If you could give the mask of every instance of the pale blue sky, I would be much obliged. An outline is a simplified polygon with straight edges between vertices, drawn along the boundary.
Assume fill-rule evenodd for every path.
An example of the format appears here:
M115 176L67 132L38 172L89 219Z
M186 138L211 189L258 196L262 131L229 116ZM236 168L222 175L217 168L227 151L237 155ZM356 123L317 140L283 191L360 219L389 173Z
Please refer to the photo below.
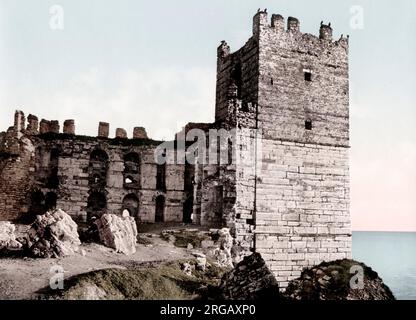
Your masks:
M252 17L258 8L268 8L269 15L279 13L286 17L290 15L300 19L302 32L318 34L320 20L333 23L335 39L342 34L350 34L351 162L352 210L354 229L416 230L416 108L416 2L412 0L297 1L177 0L134 1L72 0L0 0L0 131L11 125L14 109L22 109L26 114L32 113L42 118L63 120L69 118L75 118L77 133L95 135L99 120L110 121L112 135L116 127L125 127L130 135L135 125L145 126L152 138L169 138L188 121L213 121L215 92L216 48L221 40L227 40L233 50L237 49L250 37ZM61 5L64 10L64 30L52 30L49 26L51 5ZM350 27L352 5L362 5L364 16L364 29L354 30Z

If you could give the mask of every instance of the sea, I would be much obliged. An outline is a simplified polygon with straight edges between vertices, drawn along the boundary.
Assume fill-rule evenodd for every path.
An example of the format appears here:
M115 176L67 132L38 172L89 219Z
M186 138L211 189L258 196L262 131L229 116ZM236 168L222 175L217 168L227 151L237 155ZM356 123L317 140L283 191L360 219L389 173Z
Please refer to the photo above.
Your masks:
M352 253L353 259L364 263L378 273L385 283L391 290L397 299L402 300L416 300L416 232L353 232L352 237Z

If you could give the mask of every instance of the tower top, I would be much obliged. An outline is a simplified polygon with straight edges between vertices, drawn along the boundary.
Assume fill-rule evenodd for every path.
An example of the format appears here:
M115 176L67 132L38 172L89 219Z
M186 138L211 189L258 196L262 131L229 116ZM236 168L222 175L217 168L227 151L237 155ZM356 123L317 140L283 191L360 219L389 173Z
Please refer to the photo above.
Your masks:
M319 30L319 37L311 34L305 34L301 33L300 25L300 21L296 18L291 16L287 18L287 24L285 29L285 19L282 15L278 14L272 14L270 23L269 24L268 14L266 9L260 10L254 15L253 20L253 35L255 38L259 37L262 32L274 32L278 34L286 33L291 34L295 36L307 35L309 37L313 37L320 40L324 43L334 43L332 36L333 34L332 30L331 23L325 24L321 22ZM342 45L346 47L348 46L348 35L346 38L342 35L340 39L334 42Z

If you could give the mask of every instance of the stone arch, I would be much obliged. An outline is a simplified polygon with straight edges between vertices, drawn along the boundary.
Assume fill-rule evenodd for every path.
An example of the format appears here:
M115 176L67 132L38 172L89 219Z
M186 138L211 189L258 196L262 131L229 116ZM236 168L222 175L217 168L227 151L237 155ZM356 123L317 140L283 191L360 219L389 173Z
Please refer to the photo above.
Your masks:
M140 186L140 169L141 161L139 153L133 152L132 152L125 154L124 159L123 184L125 188L139 188Z
M139 200L136 194L131 193L131 194L126 195L123 200L122 211L124 213L126 209L131 217L137 217L139 212Z
M89 186L95 188L105 188L107 183L107 178L108 162L109 158L107 154L104 150L96 149L91 152L90 156L89 167Z
M89 196L87 202L87 220L90 222L97 218L99 218L105 213L107 206L107 200L106 196L104 192L97 191L93 191Z
M165 220L165 196L162 195L158 195L155 200L155 222L164 222Z

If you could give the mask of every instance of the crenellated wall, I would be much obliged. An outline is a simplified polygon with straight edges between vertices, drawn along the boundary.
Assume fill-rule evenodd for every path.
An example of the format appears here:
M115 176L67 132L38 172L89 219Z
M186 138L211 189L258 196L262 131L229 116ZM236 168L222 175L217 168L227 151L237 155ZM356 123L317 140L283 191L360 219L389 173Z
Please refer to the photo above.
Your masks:
M28 119L28 125L25 130L25 118L23 112L17 111L15 115L15 124L7 132L0 135L0 219L29 221L52 206L60 207L79 222L88 222L92 216L107 213L121 214L125 209L140 222L156 222L156 198L163 199L161 218L164 222L183 222L184 188L184 165L167 164L162 177L158 177L157 168L155 161L155 149L161 142L148 139L144 127L135 128L135 139L128 139L124 129L123 135L118 134L114 140L106 137L110 125L99 123L99 138L75 135L75 120L65 120L62 135L59 131L59 122L42 120L38 129L37 117L30 115ZM157 187L157 179L162 179L163 185Z

